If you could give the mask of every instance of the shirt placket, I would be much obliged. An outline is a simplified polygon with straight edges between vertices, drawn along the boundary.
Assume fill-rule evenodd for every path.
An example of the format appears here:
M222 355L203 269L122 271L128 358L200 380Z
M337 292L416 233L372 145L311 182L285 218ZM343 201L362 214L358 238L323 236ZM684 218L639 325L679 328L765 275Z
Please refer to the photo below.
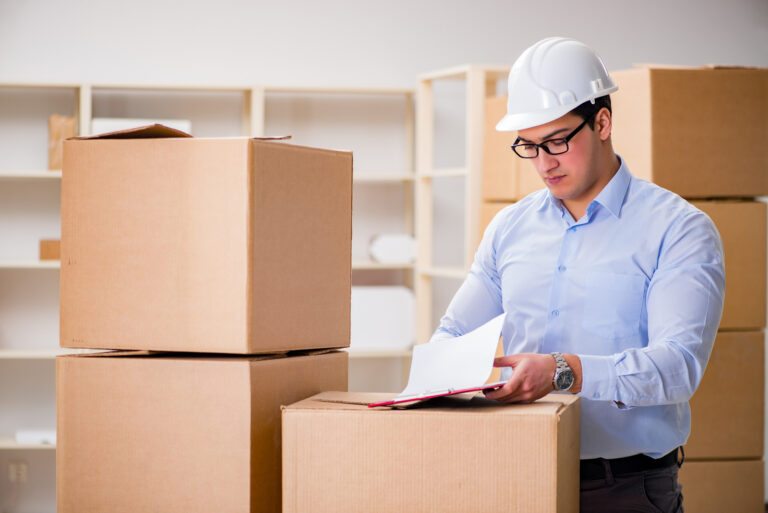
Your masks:
M589 222L589 214L578 222L574 222L568 213L563 212L563 218L565 229L554 271L548 306L542 352L546 353L562 349L560 342L563 338L563 331L565 327L568 312L563 310L568 278L569 266L572 262L572 256L577 249L580 232L585 228L585 224Z

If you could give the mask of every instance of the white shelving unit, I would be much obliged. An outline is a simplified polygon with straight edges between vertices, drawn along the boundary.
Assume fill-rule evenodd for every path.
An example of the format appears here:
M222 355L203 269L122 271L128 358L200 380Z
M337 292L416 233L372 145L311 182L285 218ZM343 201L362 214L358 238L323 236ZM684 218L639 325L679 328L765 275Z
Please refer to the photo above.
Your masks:
M64 352L58 348L58 261L39 261L39 239L60 238L60 199L61 171L48 171L48 116L55 113L75 116L80 109L81 87L76 84L0 84L0 413L0 470L5 475L11 461L23 461L29 464L28 483L11 485L7 478L0 479L0 499L17 496L17 511L55 511L55 444L18 444L15 438L16 431L23 429L55 429L55 356Z
M467 65L428 73L420 76L417 97L417 151L416 194L417 214L416 229L418 244L418 262L416 273L417 342L422 343L428 340L437 326L433 318L434 280L440 278L447 278L455 281L457 289L471 264L479 237L479 215L481 199L482 155L485 98L496 94L500 81L506 79L510 67L500 66L471 66ZM435 83L444 81L463 82L465 103L464 110L465 124L463 128L465 142L463 166L436 168L434 164L435 140ZM434 209L434 181L447 178L459 178L463 180L464 209L461 235L453 244L463 243L462 264L454 266L434 265L435 228Z
M0 282L0 451L0 469L6 469L10 461L29 461L31 482L22 486L36 495L34 501L25 503L24 490L10 489L6 479L0 479L0 496L20 492L19 512L45 503L45 511L55 511L55 458L34 455L55 453L55 444L22 445L15 442L15 429L51 429L55 427L55 357L80 351L58 348L58 261L39 261L37 242L41 239L60 238L60 203L61 171L47 171L47 118L54 113L76 117L78 135L90 135L93 117L117 117L192 120L193 134L206 137L292 133L295 144L352 149L355 155L355 196L365 199L384 192L390 199L378 215L393 217L385 223L390 232L414 234L414 91L410 89L231 86L209 85L0 83ZM350 351L350 382L385 374L393 392L408 376L411 351ZM353 282L413 285L416 263L388 264L372 261L363 249L367 240L353 240ZM369 202L356 203L352 222L364 216ZM375 139L374 152L362 146ZM361 144L349 148L347 140ZM356 226L365 238L365 227ZM378 130L384 124L389 132Z

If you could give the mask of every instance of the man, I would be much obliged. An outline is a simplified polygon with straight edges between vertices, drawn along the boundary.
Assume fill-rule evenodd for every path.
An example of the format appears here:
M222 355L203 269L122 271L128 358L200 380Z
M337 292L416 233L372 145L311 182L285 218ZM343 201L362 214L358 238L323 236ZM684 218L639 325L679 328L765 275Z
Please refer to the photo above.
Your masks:
M722 312L725 283L722 243L711 219L675 194L631 176L628 165L613 150L611 141L612 115L609 94L617 89L599 57L585 45L571 39L549 38L534 44L519 57L509 73L508 114L496 125L499 131L518 131L513 149L520 158L530 159L547 187L502 210L488 226L467 278L451 302L433 338L462 335L502 312L506 314L503 332L505 356L497 359L507 383L486 396L504 402L531 402L555 390L577 394L581 397L581 486L580 507L582 512L682 512L681 488L677 481L678 451L690 433L689 400L699 384L710 354Z

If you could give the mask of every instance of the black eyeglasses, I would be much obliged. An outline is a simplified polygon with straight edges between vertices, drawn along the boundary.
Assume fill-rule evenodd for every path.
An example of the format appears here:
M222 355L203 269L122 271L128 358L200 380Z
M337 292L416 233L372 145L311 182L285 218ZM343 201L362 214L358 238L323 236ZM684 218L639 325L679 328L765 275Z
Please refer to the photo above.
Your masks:
M582 129L595 114L594 113L588 117L577 127L565 137L550 139L538 144L530 142L522 143L518 143L519 137L511 147L512 149L519 157L528 159L537 157L539 153L539 148L541 148L547 153L551 155L557 155L565 153L569 150L568 142Z

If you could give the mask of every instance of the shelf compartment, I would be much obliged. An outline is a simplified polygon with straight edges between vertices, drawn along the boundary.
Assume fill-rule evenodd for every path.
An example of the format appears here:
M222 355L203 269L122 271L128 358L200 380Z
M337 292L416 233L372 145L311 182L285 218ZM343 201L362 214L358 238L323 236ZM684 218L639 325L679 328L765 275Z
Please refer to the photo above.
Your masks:
M466 168L448 168L444 169L437 169L418 173L418 178L433 178L456 177L464 177L468 175L468 172Z
M24 349L4 349L0 348L0 360L6 360L10 359L21 360L37 360L54 359L58 356L73 354L88 354L101 352L105 352L101 350L69 349L63 348L30 350Z
M462 280L466 278L468 271L460 267L429 267L427 268L421 268L418 270L419 274L434 277L439 277L459 279Z
M353 180L356 183L371 183L410 182L414 180L414 175L406 173L374 173L362 172L354 175Z
M21 444L17 443L14 437L0 436L0 450L56 450L56 444Z
M62 175L60 170L53 170L49 171L46 170L42 171L0 171L0 180L61 180Z
M60 261L56 260L47 261L31 260L6 260L4 261L0 261L0 270L7 269L60 269Z
M386 263L371 261L354 261L352 264L352 270L409 270L415 267L415 263Z
M410 358L412 355L412 350L357 350L350 348L345 349L349 354L349 359L364 359L387 358Z

